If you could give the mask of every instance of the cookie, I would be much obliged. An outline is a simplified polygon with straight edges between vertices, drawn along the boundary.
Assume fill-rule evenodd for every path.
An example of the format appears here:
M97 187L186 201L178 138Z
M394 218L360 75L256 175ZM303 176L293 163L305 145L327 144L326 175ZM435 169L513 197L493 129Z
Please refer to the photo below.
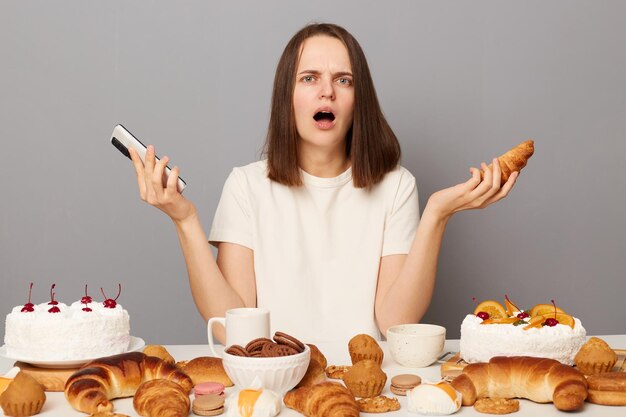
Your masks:
M399 410L401 408L398 399L394 398L390 398L383 395L380 395L375 397L369 398L362 398L357 400L357 403L361 412L372 413L381 413Z
M519 401L515 399L495 398L482 398L475 401L474 407L478 412L490 414L507 414L519 411Z
M421 379L418 375L408 374L400 374L395 376L391 380L391 384L390 389L393 394L399 395L406 396L406 392L412 389L421 383Z
M251 354L257 351L261 351L262 348L265 344L274 342L271 339L267 338L258 338L249 342L245 347L246 350Z
M299 353L303 352L305 349L305 345L300 341L292 336L282 332L275 332L273 339L277 344L286 345L291 347Z
M342 380L344 375L350 368L350 366L343 366L329 365L325 370L326 376L331 379L338 379Z
M225 352L234 356L241 356L248 357L249 355L246 349L243 347L239 345L232 345L225 350Z
M278 356L274 353L275 349L279 346L276 343L272 342L273 343L268 343L264 344L260 352L261 352L261 357L273 357Z
M225 400L223 395L211 394L207 394L195 398L192 404L192 410L194 414L202 416L214 416L222 414L224 411L224 402Z

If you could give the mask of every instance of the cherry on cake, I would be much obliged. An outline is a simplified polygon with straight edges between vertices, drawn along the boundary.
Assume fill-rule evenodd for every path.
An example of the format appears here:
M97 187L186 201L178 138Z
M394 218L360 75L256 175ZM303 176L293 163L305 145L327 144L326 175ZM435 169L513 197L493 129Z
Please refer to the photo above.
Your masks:
M50 291L50 301L35 305L31 301L32 283L30 283L29 298L26 304L14 307L6 317L5 335L4 340L7 357L18 358L24 361L59 361L95 358L126 352L130 342L129 313L116 301L121 292L121 284L116 299L105 297L104 302L94 302L87 292L87 286L85 286L85 296L70 305L55 300L54 283Z
M570 315L555 305L554 301L550 304L539 304L527 311L519 308L505 295L506 308L496 301L489 300L480 303L472 314L467 315L461 324L460 357L468 363L487 362L494 356L529 356L555 359L566 365L573 365L575 355L586 340L586 332L579 319Z

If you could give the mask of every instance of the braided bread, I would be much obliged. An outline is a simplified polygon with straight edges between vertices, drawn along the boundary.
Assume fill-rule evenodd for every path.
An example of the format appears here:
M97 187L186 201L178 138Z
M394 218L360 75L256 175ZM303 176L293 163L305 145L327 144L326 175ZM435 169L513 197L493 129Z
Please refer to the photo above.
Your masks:
M466 366L461 374L452 382L452 386L462 394L462 402L463 406L472 405L478 398L526 398L539 403L553 402L557 409L565 411L577 410L581 408L587 396L587 382L583 374L571 367L552 359L518 356L520 357L494 357L487 363L477 363Z
M82 368L70 376L65 385L65 397L73 408L79 411L87 413L94 413L102 411L112 411L113 407L110 399L133 396L142 382L157 379L166 379L178 383L188 395L193 385L191 379L174 365L152 356L148 356L140 352L131 352L98 359L85 364Z

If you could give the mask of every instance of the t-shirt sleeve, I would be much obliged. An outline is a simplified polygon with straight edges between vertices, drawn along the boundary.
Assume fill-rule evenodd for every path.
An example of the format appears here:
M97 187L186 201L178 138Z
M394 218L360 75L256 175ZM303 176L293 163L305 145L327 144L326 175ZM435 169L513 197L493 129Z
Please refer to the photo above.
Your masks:
M239 168L235 168L228 177L224 185L209 235L209 242L215 246L220 242L227 242L242 245L254 250L252 234L252 222L250 200L246 179L244 174Z
M401 175L396 191L392 207L386 218L382 251L382 256L397 254L408 254L415 237L417 227L419 220L419 205L417 189L415 179L407 170L403 169Z

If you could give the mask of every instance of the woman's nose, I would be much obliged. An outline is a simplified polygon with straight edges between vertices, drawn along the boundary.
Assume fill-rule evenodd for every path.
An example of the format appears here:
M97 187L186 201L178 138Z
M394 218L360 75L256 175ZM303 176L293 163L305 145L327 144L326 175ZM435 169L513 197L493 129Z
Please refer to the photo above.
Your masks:
M327 98L332 100L335 98L334 95L334 90L333 85L331 80L324 79L320 84L320 98Z

